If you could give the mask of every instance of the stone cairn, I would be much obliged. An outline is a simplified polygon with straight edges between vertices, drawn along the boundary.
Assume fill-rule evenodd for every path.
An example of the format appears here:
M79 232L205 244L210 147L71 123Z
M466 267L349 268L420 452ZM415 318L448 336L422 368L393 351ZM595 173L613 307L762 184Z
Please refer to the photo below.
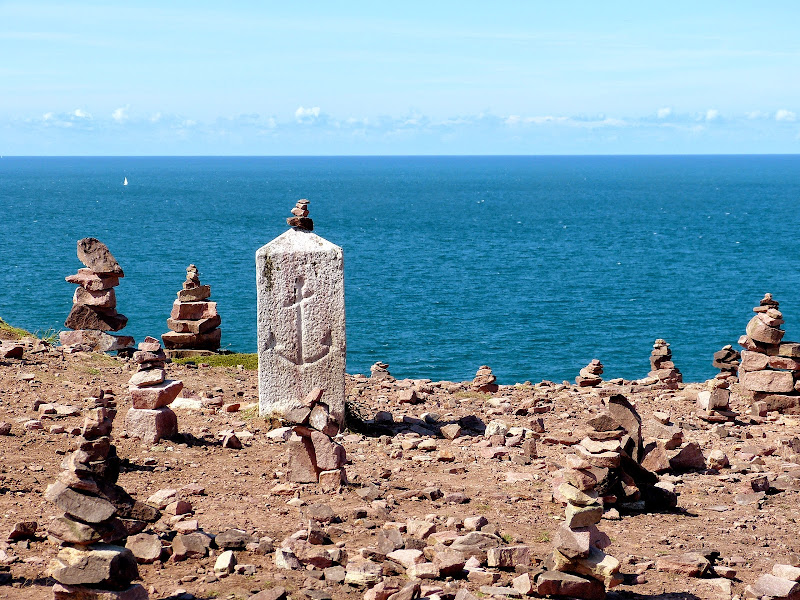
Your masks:
M128 318L116 311L116 298L114 288L119 285L119 279L124 277L124 272L105 244L94 238L83 238L77 242L77 256L86 268L79 269L77 273L66 277L66 281L79 285L73 296L73 306L65 322L65 326L72 330L61 332L59 336L62 346L78 347L92 351L110 351L126 349L134 345L134 339L129 336L116 336L106 332L115 332L125 328Z
M392 377L389 371L389 365L386 363L380 361L375 363L371 367L371 379L375 381L385 381L389 382L394 381L394 377Z
M309 211L308 206L310 202L306 199L300 199L291 211L292 217L287 218L287 224L292 227L308 231L313 231L314 226L313 221L309 216Z
M186 270L187 274L182 290L178 291L170 316L167 320L169 331L161 336L165 346L171 357L190 356L210 353L219 349L221 337L220 323L221 319L217 311L216 302L207 301L211 294L210 285L201 285L197 267L191 263Z
M740 353L733 348L729 343L718 351L714 353L712 365L721 371L715 377L719 379L728 379L736 377L738 370L741 357Z
M324 391L316 387L301 401L301 405L284 413L284 421L292 425L292 432L287 444L288 472L288 479L293 482L302 483L314 483L319 482L325 491L338 490L342 483L347 482L345 469L346 457L345 448L331 438L339 433L339 425L332 417L328 407L322 400Z
M567 501L565 520L555 533L553 554L545 561L546 571L536 579L538 595L564 596L589 600L600 600L605 598L606 590L621 583L622 579L619 574L620 562L602 551L611 543L609 538L596 527L603 515L603 503L596 489L597 479L594 467L598 463L610 466L619 464L621 446L618 439L600 442L585 438L577 448L577 454L567 456L568 466L563 472L563 481L558 488L559 496Z
M176 415L168 406L177 396L183 388L183 381L166 379L165 361L166 356L157 339L148 336L138 347L140 349L132 355L134 363L139 364L138 369L129 382L129 388L132 404L125 417L126 432L131 437L140 438L144 444L156 444L159 440L173 438L178 432Z
M500 387L496 383L496 377L489 366L483 365L479 367L479 368L471 385L473 391L485 393L496 393Z
M155 522L160 516L159 510L131 498L117 483L120 462L115 447L111 442L111 432L116 410L114 397L101 391L93 397L74 451L61 462L64 470L45 492L45 497L63 512L49 524L48 535L59 542L62 548L50 566L50 573L56 581L53 590L55 600L147 600L148 594L141 585L131 585L132 581L139 578L137 562L131 550L123 547L126 538L144 530L149 522Z
M756 314L746 326L746 335L739 338L739 343L744 349L741 353L741 363L738 370L739 382L739 394L753 403L752 410L754 414L764 415L769 411L790 409L796 411L800 405L800 344L782 341L785 332L780 328L784 321L777 302L768 292L753 310Z
M576 384L580 387L595 387L601 383L603 379L599 376L603 374L603 364L597 359L593 359L588 365L580 370L579 375L575 378Z
M654 343L650 358L651 370L648 374L648 376L655 379L673 389L677 389L682 380L682 375L673 362L669 343L662 339L656 339Z

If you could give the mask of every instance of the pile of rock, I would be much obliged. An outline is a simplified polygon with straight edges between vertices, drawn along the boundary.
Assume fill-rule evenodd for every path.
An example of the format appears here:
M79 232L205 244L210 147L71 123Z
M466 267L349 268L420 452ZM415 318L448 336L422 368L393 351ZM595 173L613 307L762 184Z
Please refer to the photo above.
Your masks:
M753 413L764 414L769 411L777 410L796 409L800 404L800 343L781 342L785 332L780 327L784 322L778 303L768 292L753 311L757 313L746 326L746 335L739 338L739 343L744 349L741 354L741 363L739 367L739 394L753 403Z
M73 307L65 322L65 326L72 330L61 332L59 336L62 345L93 351L106 351L123 350L135 345L131 336L116 336L105 332L115 332L125 328L128 318L116 311L116 298L114 288L119 285L119 279L124 277L124 272L105 244L94 238L83 238L77 242L77 253L79 260L87 267L79 269L77 273L66 277L66 281L79 285L73 296Z
M672 389L677 389L682 380L682 375L673 362L669 343L662 339L656 339L654 343L650 358L651 370L648 374L649 377L657 379L658 381Z
M579 375L575 378L576 384L580 387L595 387L601 383L603 379L599 376L603 374L603 364L597 359L593 359L588 365L580 370Z
M211 294L210 286L200 284L199 275L196 265L191 264L186 268L187 274L182 290L178 291L170 316L167 320L169 331L161 336L165 346L172 358L209 354L219 349L221 337L220 323L221 319L217 311L216 302L207 301Z
M747 599L757 599L768 598L778 600L797 600L800 596L800 568L796 566L783 564L774 564L772 574L764 574L759 577L754 584L746 586L743 597Z
M736 377L738 370L741 357L739 352L734 349L729 343L718 351L714 353L712 365L721 372L715 377L725 379Z
M138 346L139 350L133 354L133 361L139 365L137 372L129 380L129 391L131 395L132 406L128 411L125 418L126 431L129 436L139 438L146 444L154 444L160 440L174 437L177 433L177 416L168 406L177 396L183 388L183 381L166 379L165 361L166 356L157 339L148 337Z
M309 212L308 208L309 202L307 199L300 199L291 211L292 217L287 218L287 223L289 226L308 231L313 231L313 220L308 216Z
M603 504L596 489L598 483L596 465L601 464L606 468L619 465L621 448L619 438L601 442L585 438L577 448L577 454L567 456L569 466L563 473L563 481L558 488L558 493L567 503L565 519L554 536L554 551L545 563L546 571L536 578L538 595L559 596L597 600L605 598L606 590L621 583L623 578L619 575L620 563L616 558L602 552L610 543L609 538L596 527L603 515Z
M378 361L371 366L371 379L377 381L387 381L389 382L394 381L394 377L392 377L388 369L389 365L384 362Z
M339 424L332 417L328 406L321 401L324 391L316 387L303 399L299 407L287 411L284 415L284 421L292 425L292 432L287 444L288 478L291 482L304 483L312 483L319 482L324 491L337 491L346 480L345 464L346 458L345 448L331 438L339 433Z
M489 366L481 365L478 370L475 377L472 382L471 387L473 391L485 393L496 393L500 387L496 383L496 377Z
M116 484L120 463L111 440L112 423L116 413L114 397L100 391L95 397L88 399L92 402L73 453L61 463L64 470L45 492L45 498L56 505L63 513L50 522L48 534L63 546L50 567L50 574L57 581L53 589L55 600L77 599L104 600L144 600L149 596L141 585L131 585L132 581L139 578L136 558L131 551L123 547L125 539L144 530L148 522L156 521L160 516L158 510L135 500Z

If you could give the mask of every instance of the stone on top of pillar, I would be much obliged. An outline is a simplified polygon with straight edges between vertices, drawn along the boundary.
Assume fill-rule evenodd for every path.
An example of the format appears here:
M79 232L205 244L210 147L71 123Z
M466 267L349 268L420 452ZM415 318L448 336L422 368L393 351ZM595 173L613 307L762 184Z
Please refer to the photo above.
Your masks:
M343 261L342 249L312 232L313 224L308 217L308 200L300 200L292 211L294 216L286 220L293 227L256 251L258 352L259 356L259 411L261 415L281 415L302 405L303 398L315 387L325 390L320 402L328 406L331 417L341 425L344 419L346 348Z

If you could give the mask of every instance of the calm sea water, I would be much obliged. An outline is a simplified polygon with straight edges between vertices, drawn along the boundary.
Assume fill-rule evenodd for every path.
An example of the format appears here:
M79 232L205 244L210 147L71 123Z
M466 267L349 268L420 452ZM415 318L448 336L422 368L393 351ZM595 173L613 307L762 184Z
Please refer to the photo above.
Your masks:
M256 351L254 251L287 229L284 221L297 198L309 198L317 233L345 248L348 372L367 372L375 360L387 361L395 376L458 380L470 379L481 364L491 365L501 382L572 379L593 357L605 363L605 377L639 378L646 374L653 339L668 339L686 381L712 377L711 354L727 343L735 344L763 293L769 291L782 303L788 339L800 339L800 156L701 157L340 157L314 158L0 158L0 317L31 330L60 329L70 309L74 287L63 279L80 267L75 248L77 239L91 235L105 241L127 274L117 289L118 310L130 318L125 332L138 339L167 331L166 320L189 263L196 263L222 314L223 347L246 352Z

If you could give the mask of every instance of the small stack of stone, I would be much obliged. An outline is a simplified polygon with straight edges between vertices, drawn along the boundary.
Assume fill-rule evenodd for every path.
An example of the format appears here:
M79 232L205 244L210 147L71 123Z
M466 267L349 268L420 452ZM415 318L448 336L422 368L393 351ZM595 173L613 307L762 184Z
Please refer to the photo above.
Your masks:
M346 480L345 464L346 456L344 447L331 439L339 433L340 425L332 416L328 407L322 400L324 390L315 387L301 402L299 406L284 413L284 421L292 425L292 433L287 443L288 477L290 481L300 483L320 483L324 491L336 491Z
M545 563L546 571L537 577L536 582L538 595L558 596L591 600L605 599L606 590L621 583L622 579L619 573L620 563L616 558L602 552L610 543L609 538L596 527L603 515L603 503L595 489L597 478L592 462L586 460L585 456L599 456L599 463L607 463L607 456L615 452L602 443L597 448L594 441L587 439L580 443L584 450L568 457L568 467L563 473L563 480L558 489L558 494L567 501L565 519L554 536L554 551ZM616 464L619 464L619 440L615 440Z
M472 390L475 391L485 393L496 393L500 387L496 383L496 377L489 366L483 365L479 367L479 368L471 385Z
M148 594L141 585L131 585L132 581L139 577L136 559L131 551L123 547L125 539L144 530L148 523L157 520L160 515L156 509L135 500L116 484L120 464L115 447L111 442L112 423L116 413L114 398L101 391L89 400L92 404L85 419L80 438L76 439L75 451L62 462L64 470L45 492L45 498L56 505L63 513L49 524L48 535L64 546L50 566L50 573L57 582L53 589L55 600L146 600Z
M390 382L395 380L391 375L388 369L389 365L384 362L378 361L371 366L371 379L375 381L386 381Z
M700 410L698 414L702 419L711 422L733 421L737 414L731 411L729 406L730 394L730 383L728 378L716 378L716 377L706 382L707 389L698 392L697 401Z
M580 387L595 387L601 383L603 379L599 376L603 374L603 364L597 359L593 359L588 365L580 370L579 375L575 378L576 384Z
M195 265L191 264L186 268L187 276L182 289L177 294L178 298L174 302L170 317L166 320L170 331L161 336L165 346L172 358L209 354L219 349L221 338L221 331L219 327L221 319L217 311L216 302L207 301L211 294L210 286L200 284L199 273Z
M673 389L677 389L682 380L682 375L673 362L669 343L662 339L656 339L654 343L650 358L651 370L647 376L655 379Z
M722 379L727 379L736 377L738 370L741 357L739 352L734 349L729 343L718 351L714 353L712 365L721 371L716 377Z
M741 353L741 363L739 367L739 394L753 402L753 411L760 415L772 410L796 409L800 404L800 344L782 341L785 332L780 328L784 321L777 302L768 292L753 311L757 313L746 326L746 335L739 338L739 343L744 349Z
M166 356L157 339L148 336L139 346L139 350L133 354L133 361L139 365L137 371L129 380L129 391L131 395L132 405L125 417L126 430L129 436L140 438L144 444L154 444L160 440L174 437L177 433L177 416L168 406L177 396L183 388L183 381L166 379L165 361Z
M292 227L303 230L309 231L313 231L313 221L309 216L309 208L308 210L309 202L307 199L300 199L291 211L292 217L287 218L287 224Z
M119 279L124 277L124 272L105 244L94 238L83 238L77 242L77 253L79 260L87 267L79 269L77 273L66 277L66 281L79 285L73 296L73 307L65 322L65 326L74 331L64 331L59 334L60 341L63 346L71 346L94 351L106 351L123 350L135 345L131 336L117 336L106 333L110 331L116 332L124 328L128 319L116 311L116 298L114 288L119 285Z

